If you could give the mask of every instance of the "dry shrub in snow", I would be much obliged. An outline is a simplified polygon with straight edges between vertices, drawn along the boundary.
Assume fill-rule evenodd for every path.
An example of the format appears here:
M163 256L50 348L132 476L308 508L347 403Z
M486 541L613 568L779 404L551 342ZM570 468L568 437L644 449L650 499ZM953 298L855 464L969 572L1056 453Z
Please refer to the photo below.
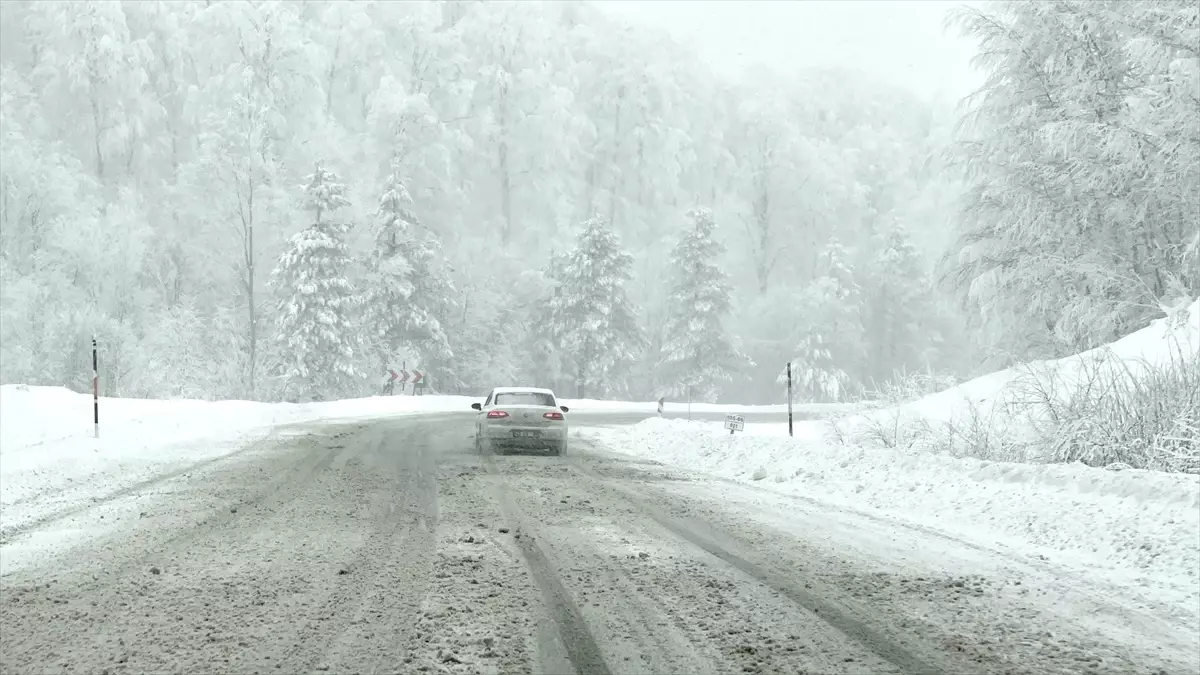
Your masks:
M1115 357L1109 350L1101 350L1078 360L1076 368L1039 370L1028 366L1012 385L1012 402L1033 433L1032 459L1050 462L1079 462L1092 466L1126 465L1136 468L1200 474L1200 360L1177 345L1167 362L1155 365L1145 360L1127 361Z
M1011 419L997 412L994 408L988 409L983 405L967 400L963 407L964 413L936 425L930 425L932 446L954 457L969 457L997 461L1022 461L1026 459L1020 442L1011 424Z
M948 419L934 420L903 408L882 410L856 417L830 420L831 440L841 444L930 452L989 460L1049 463L1081 463L1096 467L1129 468L1200 474L1200 360L1178 351L1166 364L1121 360L1103 349L1078 360L1074 368L1025 366L997 399L977 403L965 398Z
M874 382L859 403L859 411L876 411L861 418L845 414L828 417L830 439L841 445L854 444L899 449L914 448L933 431L926 419L906 415L893 408L955 386L957 382L953 376L926 371L898 370L885 382Z
M1194 339L1168 330L1162 343L1148 352L1131 352L1131 342L1117 349L1106 347L1056 361L1035 362L928 397L921 397L933 383L924 373L899 378L877 389L877 398L891 405L829 420L829 440L844 445L929 452L988 460L1048 463L1078 463L1116 469L1122 467L1184 473L1200 473L1200 359ZM1190 320L1187 311L1166 320L1177 325Z
M838 415L828 419L830 440L840 444L949 454L956 457L973 457L997 460L1010 460L1016 457L1011 442L1005 442L1006 425L982 403L974 401L964 394L955 404L955 409L962 412L947 420L932 419L906 406L932 394L953 389L957 383L954 377L928 371L899 371L892 379L875 385L868 397L877 405L863 408L867 410L876 409L863 415Z
M890 409L867 415L852 420L847 417L830 421L830 439L843 445L883 448L950 455L957 458L968 457L996 461L1027 461L1024 445L1009 418L984 403L975 402L964 396L956 408L958 412L947 419L932 419L908 410Z
M864 403L877 402L894 405L917 400L923 397L952 388L960 382L953 374L935 372L931 370L912 371L905 369L895 371L891 378L883 382L872 382L872 389L865 392Z

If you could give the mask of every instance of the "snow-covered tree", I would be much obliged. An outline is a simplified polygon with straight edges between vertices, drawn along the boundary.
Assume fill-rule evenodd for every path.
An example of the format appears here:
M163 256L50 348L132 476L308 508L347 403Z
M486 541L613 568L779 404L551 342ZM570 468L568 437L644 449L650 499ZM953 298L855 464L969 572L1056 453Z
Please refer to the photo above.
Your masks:
M715 401L722 383L730 380L739 367L748 364L748 359L740 353L725 324L731 308L730 286L718 263L726 248L713 237L715 225L712 210L698 207L688 213L693 225L684 232L671 254L670 289L659 379L664 388L662 394L679 395L690 394L694 400Z
M1195 44L1195 2L1120 2L1061 0L1054 2L998 2L961 11L963 31L982 44L978 64L987 76L966 120L961 154L971 184L958 219L960 244L955 257L955 281L978 318L983 339L995 350L1037 358L1078 352L1135 330L1158 314L1158 300L1181 289L1200 294L1200 279L1185 276L1186 241L1195 232L1200 201L1200 141L1193 132L1197 111L1196 84L1200 79L1200 53Z
M456 301L457 292L451 273L451 269L437 237L427 230L414 235L409 261L412 268L413 293L410 297L409 307L411 312L406 342L410 344L429 379L447 386L462 386L457 380L452 344L445 327L448 317L460 305Z
M539 311L553 281L534 270L561 239L563 227L599 213L636 259L625 288L654 344L638 359L633 376L605 383L653 393L664 340L669 292L662 278L674 240L664 241L661 224L692 204L713 204L718 222L741 228L722 266L737 294L747 298L729 324L758 364L722 388L722 396L748 403L779 401L772 378L796 345L797 298L819 275L821 245L836 231L868 269L874 249L867 244L889 217L908 223L923 255L945 244L957 177L933 163L952 112L865 78L813 71L760 75L733 86L713 76L710 66L656 30L616 22L593 3L345 2L101 2L76 12L60 3L8 0L0 26L0 296L0 381L86 387L89 335L100 333L102 386L113 394L261 398L277 394L274 289L262 283L296 231L308 225L289 186L311 171L312 157L343 169L343 183L371 198L335 212L341 223L372 224L387 173L401 175L422 223L414 242L430 253L401 256L410 273L392 270L392 297L372 307L392 317L425 306L445 336L424 340L417 359L437 390L478 390L497 381L552 382L569 391L576 367L545 333ZM1110 167L1147 177L1137 190L1097 191L1092 203L1121 215L1151 205L1142 227L1121 228L1152 255L1138 263L1145 272L1169 257L1194 208L1195 144L1183 125L1192 119L1190 58L1172 46L1189 44L1190 1L1130 2L1092 1L1052 5L1077 9L1106 30L1120 17L1123 50L1140 85L1126 97L1130 126L1162 147L1141 164L1115 160ZM354 286L368 292L377 231L358 227L344 241L362 268L347 274ZM1065 134L1068 159L1095 145L1087 134ZM374 372L382 357L374 344L357 355L357 369ZM1040 40L1037 45L1076 54L1078 42ZM983 116L992 133L1017 115ZM1120 133L1121 117L1095 132ZM419 272L422 257L442 275ZM373 324L357 331L374 342ZM223 367L196 372L207 361Z
M792 362L794 395L811 400L830 401L843 400L861 385L863 332L860 305L862 296L848 253L838 240L832 238L821 256L822 274L802 292L793 308L799 325Z
M354 321L357 299L355 291L347 276L352 263L344 237L349 227L336 219L336 211L350 204L338 176L318 163L304 186L304 207L313 217L313 223L292 237L273 273L273 281L279 295L279 320L277 337L284 394L289 400L328 400L355 393L363 380L354 365L362 341Z
M80 105L61 132L87 145L97 181L110 185L121 176L130 177L138 167L137 156L142 146L140 134L159 114L160 108L146 92L146 64L149 48L129 32L127 5L119 2L96 2L77 6L54 3L30 3L31 20L51 30L39 37L42 51L34 72L56 94L61 87Z
M385 365L399 359L410 360L412 365L426 369L430 377L445 378L453 355L443 323L448 305L455 291L437 238L423 226L412 210L412 200L399 174L399 162L394 162L379 204L374 250L370 260L365 294L364 320L367 332Z
M597 216L584 223L574 250L555 262L550 271L551 278L558 283L548 304L548 331L575 376L576 396L583 397L623 391L626 387L625 379L646 344L637 320L637 312L627 296L625 286L630 280L633 257L621 249L617 235Z
M413 292L412 267L405 253L418 221L410 208L412 201L404 183L393 173L387 177L385 189L380 199L377 217L374 247L368 264L363 313L364 326L385 367L403 346L409 314L408 303Z
M868 347L867 371L872 378L883 380L889 378L894 372L927 366L928 349L937 336L931 333L936 307L932 297L932 289L919 252L913 244L906 228L898 223L891 223L876 239L872 264L865 281L871 288L864 296L865 341Z
M528 332L523 346L529 357L535 383L557 389L568 387L573 377L572 373L573 363L565 352L559 349L557 331L548 331L534 328ZM562 277L561 272L568 255L551 251L549 263L540 270L537 279L541 291L531 305L531 327L554 326L556 307L552 301Z

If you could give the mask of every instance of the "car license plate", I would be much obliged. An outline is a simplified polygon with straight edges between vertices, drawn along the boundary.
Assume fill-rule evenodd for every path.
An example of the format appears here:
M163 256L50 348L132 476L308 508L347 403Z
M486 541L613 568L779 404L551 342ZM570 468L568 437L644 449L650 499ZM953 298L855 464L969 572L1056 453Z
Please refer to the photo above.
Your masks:
M539 438L542 432L536 431L513 431L514 438Z

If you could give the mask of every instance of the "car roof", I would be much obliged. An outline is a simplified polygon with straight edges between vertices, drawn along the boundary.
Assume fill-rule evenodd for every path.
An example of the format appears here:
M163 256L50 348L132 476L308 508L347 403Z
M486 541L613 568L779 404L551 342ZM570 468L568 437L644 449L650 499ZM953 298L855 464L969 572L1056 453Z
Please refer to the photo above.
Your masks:
M497 387L492 390L493 395L503 393L535 393L546 394L554 396L554 392L552 390L544 388L526 387Z

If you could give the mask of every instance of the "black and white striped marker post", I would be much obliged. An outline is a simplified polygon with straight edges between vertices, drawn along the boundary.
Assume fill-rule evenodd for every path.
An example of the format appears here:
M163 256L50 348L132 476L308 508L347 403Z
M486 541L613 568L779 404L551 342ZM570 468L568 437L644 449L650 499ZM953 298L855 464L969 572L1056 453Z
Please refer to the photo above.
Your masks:
M94 418L94 432L95 438L99 438L99 414L98 391L99 378L98 375L98 364L97 341L93 336L92 343L93 380Z
M788 425L789 437L793 436L792 389L792 364L789 360L787 363L787 392L788 414Z

